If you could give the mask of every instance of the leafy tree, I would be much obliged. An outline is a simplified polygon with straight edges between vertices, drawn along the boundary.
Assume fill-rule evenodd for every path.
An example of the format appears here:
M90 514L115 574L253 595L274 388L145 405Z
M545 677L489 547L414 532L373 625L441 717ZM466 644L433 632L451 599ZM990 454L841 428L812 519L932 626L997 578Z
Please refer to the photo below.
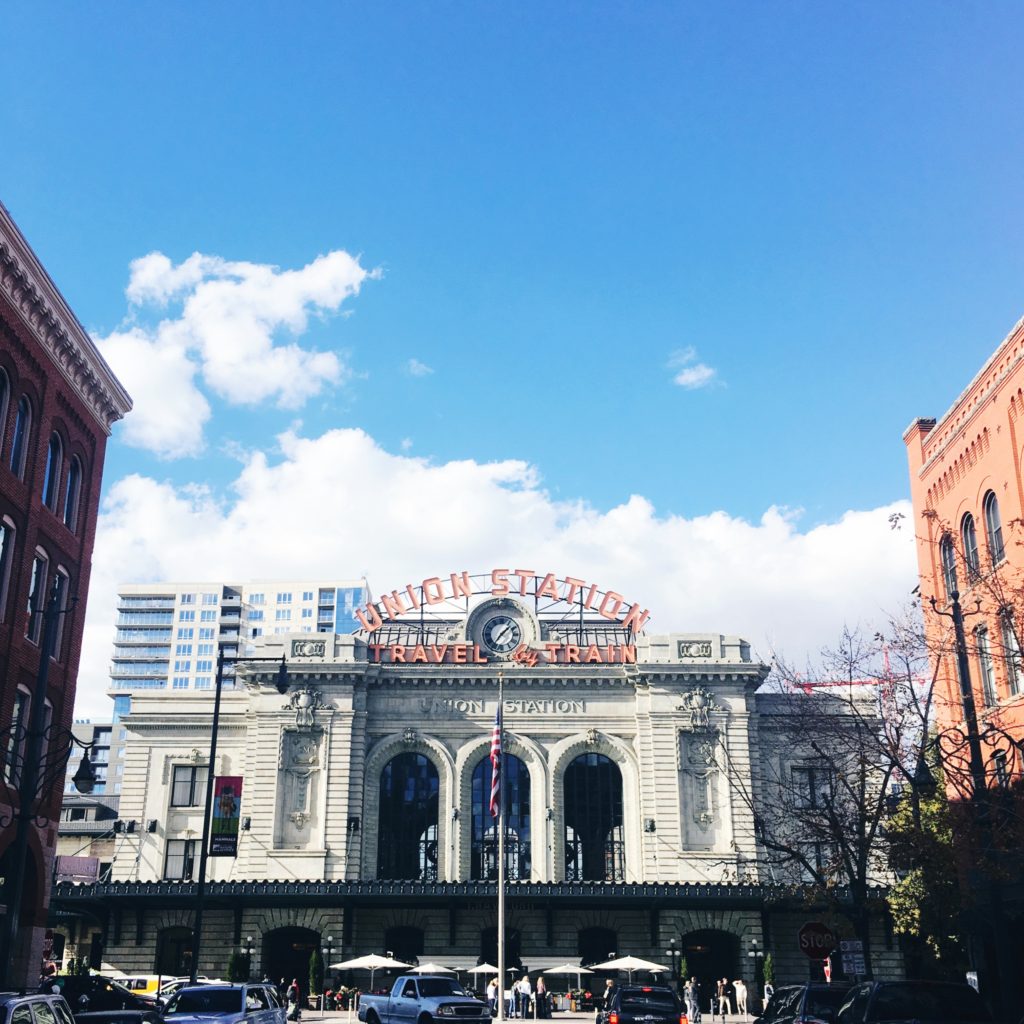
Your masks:
M763 958L761 971L764 985L774 984L774 961L771 953L767 953Z

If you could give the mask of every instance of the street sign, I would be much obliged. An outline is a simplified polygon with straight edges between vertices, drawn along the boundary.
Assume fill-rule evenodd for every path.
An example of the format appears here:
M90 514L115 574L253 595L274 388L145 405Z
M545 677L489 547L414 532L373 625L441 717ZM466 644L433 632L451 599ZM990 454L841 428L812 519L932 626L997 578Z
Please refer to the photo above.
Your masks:
M841 940L840 949L843 973L847 975L864 975L866 971L865 961L863 953L863 944L861 940Z
M798 933L798 944L802 952L811 959L824 960L836 946L836 939L830 928L822 922L808 922L803 925Z

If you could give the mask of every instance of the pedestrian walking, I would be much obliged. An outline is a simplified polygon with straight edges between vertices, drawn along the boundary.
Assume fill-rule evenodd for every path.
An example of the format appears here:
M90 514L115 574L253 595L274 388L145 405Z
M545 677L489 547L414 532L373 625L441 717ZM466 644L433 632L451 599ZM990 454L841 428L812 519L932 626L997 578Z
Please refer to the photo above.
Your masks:
M545 980L543 976L540 976L537 982L535 996L536 1016L542 1019L547 1019L550 1015L548 1007L548 994Z
M493 1017L497 1016L497 1005L499 989L498 979L494 978L488 985L486 991L486 996L491 1015Z
M687 987L689 992L688 999L688 1019L691 1024L699 1024L701 1017L700 999L701 995L700 991L700 987L696 977L691 977L690 981Z
M292 982L287 991L287 1003L288 1007L287 1018L290 1021L299 1021L301 1018L301 1008L300 1003L301 997L301 993L298 982L296 977Z
M520 1015L524 1018L531 1016L532 996L532 987L529 975L525 974L518 983L518 988L520 1000Z
M748 1015L748 996L746 984L742 979L738 979L733 982L736 1004L736 1012L743 1015L745 1020Z

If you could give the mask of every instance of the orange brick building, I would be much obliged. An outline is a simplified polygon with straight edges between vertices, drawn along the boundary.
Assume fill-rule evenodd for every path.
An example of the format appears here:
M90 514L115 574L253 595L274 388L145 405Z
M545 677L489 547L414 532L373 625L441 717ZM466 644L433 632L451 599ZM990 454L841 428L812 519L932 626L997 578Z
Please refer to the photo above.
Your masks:
M936 597L938 610L946 610L953 589L958 590L964 608L972 687L982 732L990 725L1024 741L1024 669L1021 652L1024 600L1024 323L1021 319L952 406L940 419L915 419L904 435L908 453L922 597L928 625L938 649L947 650L948 621L931 614L929 600ZM935 706L940 726L962 720L954 657L945 657L940 672ZM994 728L989 728L991 754L1007 747L995 742ZM998 764L990 765L993 776L1005 770Z
M989 839L983 839L997 866L987 890L980 889L969 865L964 878L973 891L972 962L989 973L981 991L1009 996L1024 948L1024 889L1018 868L1024 765L1024 520L1024 322L1019 321L940 420L917 418L905 432L926 632L937 673L934 703L936 726L950 798L970 798L984 772ZM963 616L963 645L980 740L980 757L971 758L968 723L971 711L961 694L955 632L950 616L957 593Z

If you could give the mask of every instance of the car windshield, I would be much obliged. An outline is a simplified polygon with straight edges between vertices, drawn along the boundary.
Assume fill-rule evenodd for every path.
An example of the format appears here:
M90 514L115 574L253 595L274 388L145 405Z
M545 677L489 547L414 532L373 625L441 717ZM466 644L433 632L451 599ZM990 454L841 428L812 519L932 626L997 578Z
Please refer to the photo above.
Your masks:
M845 1003L850 989L840 986L833 988L810 989L807 995L805 1014L813 1017L822 1018L826 1011L833 1011L833 1015Z
M180 991L169 1002L165 1011L165 1016L190 1014L222 1014L241 1013L243 1009L241 990L225 989L208 987L200 989L189 989Z
M465 996L466 992L457 981L445 978L424 978L419 980L419 988L422 996L443 996L450 995Z
M674 1012L677 1008L676 1002L672 993L664 990L625 990L622 994L620 1003L621 1009L654 1009Z
M873 1022L900 1020L978 1022L991 1022L991 1016L977 992L968 985L946 985L940 984L918 985L894 983L886 985L879 990L867 1019Z

